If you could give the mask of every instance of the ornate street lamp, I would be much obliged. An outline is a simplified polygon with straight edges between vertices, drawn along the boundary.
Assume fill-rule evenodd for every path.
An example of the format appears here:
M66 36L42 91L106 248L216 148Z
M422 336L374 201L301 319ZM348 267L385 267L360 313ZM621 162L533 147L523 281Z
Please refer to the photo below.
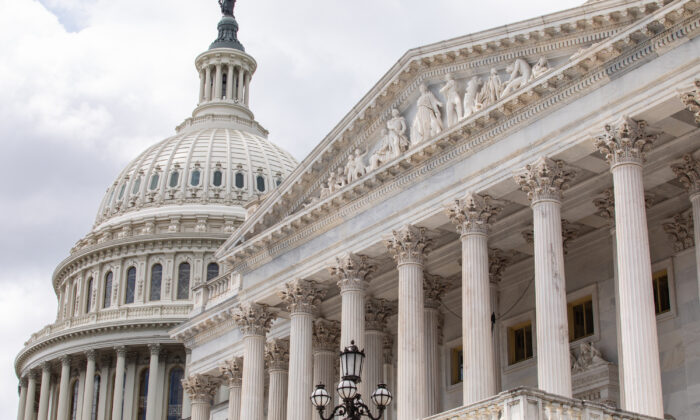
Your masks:
M378 410L378 415L375 417L357 392L357 384L361 382L361 375L365 354L351 340L351 345L345 348L340 354L342 376L337 388L339 394L343 400L342 404L335 407L328 417L324 416L325 407L330 403L331 397L323 384L317 385L310 398L312 403L318 411L322 420L330 420L336 416L345 416L344 420L361 420L363 415L373 420L379 420L387 406L391 403L392 397L385 384L380 384L370 397Z

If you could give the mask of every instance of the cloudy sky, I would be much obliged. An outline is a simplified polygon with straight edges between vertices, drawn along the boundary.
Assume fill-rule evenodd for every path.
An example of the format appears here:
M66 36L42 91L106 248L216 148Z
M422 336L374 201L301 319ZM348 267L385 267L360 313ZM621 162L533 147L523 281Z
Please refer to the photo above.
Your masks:
M172 134L175 126L191 113L198 95L198 78L192 60L214 40L219 13L215 0L0 0L0 233L0 337L0 418L9 419L16 417L17 397L13 359L29 335L55 319L56 301L50 282L52 271L78 239L90 230L102 195L128 161L151 144ZM252 83L251 105L258 121L270 131L270 139L301 160L407 49L579 5L585 0L351 0L239 0L235 12L240 25L239 39L260 64Z

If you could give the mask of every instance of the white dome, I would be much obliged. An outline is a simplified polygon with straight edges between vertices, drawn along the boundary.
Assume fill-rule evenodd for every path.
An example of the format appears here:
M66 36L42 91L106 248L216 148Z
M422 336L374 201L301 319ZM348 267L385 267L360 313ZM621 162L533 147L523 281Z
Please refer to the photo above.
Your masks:
M246 203L276 188L293 170L298 163L291 155L263 137L248 130L233 128L228 124L219 124L218 128L205 123L203 127L191 126L175 135L150 147L127 166L107 191L99 210L95 230L117 223L146 216L156 210L161 216L167 213L176 214L183 212L190 214L227 213L227 207L232 213L241 214Z

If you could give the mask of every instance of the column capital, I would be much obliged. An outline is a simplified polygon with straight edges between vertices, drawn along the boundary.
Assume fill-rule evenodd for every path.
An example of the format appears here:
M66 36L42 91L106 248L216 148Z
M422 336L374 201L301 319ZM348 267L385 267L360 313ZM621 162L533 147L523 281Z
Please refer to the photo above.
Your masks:
M375 270L376 266L370 262L369 256L361 255L352 253L348 253L343 256L336 258L336 265L330 268L331 275L338 277L338 286L342 291L347 290L358 289L365 290L368 278Z
M125 346L118 346L114 348L115 352L116 353L118 357L126 357L127 351Z
M87 350L85 353L86 359L89 361L95 362L96 358L96 354L95 350L91 349L92 350Z
M265 361L267 366L270 371L288 371L289 367L289 347L290 343L289 338L281 339L277 338L267 341L265 348Z
M319 306L326 294L326 289L318 282L311 280L297 279L285 284L285 289L278 292L278 296L287 304L289 310L292 314L301 313L313 314L317 312Z
M265 336L269 330L273 320L277 319L277 315L270 310L269 306L263 304L244 302L238 308L234 309L232 316L244 336L251 335Z
M185 379L182 380L182 385L184 389L188 394L192 402L201 403L209 403L214 396L218 388L219 382L215 377L205 374L194 374Z
M489 273L489 278L490 282L495 283L500 282L503 272L510 262L510 258L507 257L501 249L495 248L489 248L488 251Z
M340 326L340 322L336 321L319 318L314 322L313 335L313 346L314 350L324 350L336 352L339 348L340 344L340 337L341 331Z
M19 386L22 387L27 387L28 385L28 378L26 377L21 377L19 381Z
M38 377L39 376L38 371L31 369L33 370L29 370L27 374L27 378L30 380L32 380L36 381L36 380Z
M523 191L527 193L528 197L532 205L540 201L555 201L560 202L562 198L562 192L568 188L571 182L577 174L577 170L561 160L557 160L545 157L542 157L535 162L527 166L513 177Z
M423 291L424 289L424 307L427 308L437 309L444 294L449 284L446 278L426 272L424 272Z
M691 153L683 155L682 161L671 165L671 168L680 182L682 183L690 195L692 195L700 193L700 162L694 158Z
M426 228L418 227L411 225L407 225L397 231L393 231L390 239L384 240L389 252L393 256L399 265L410 263L422 265L425 256L427 256L433 243L432 239L428 238Z
M395 302L391 302L385 299L367 298L365 302L365 326L366 330L382 331L382 332L386 330L388 317L389 317L397 313L397 306Z
M594 144L612 167L620 164L632 163L641 165L646 159L646 154L651 148L658 135L647 133L647 123L643 120L633 120L627 116L623 116L612 123L606 124L604 128L604 133L596 137Z
M235 357L225 361L219 368L222 375L227 379L229 387L240 387L242 383L243 361L243 357Z
M42 372L51 372L51 362L49 361L45 361L41 363L41 366Z
M469 191L464 198L455 200L453 204L447 208L447 213L453 224L457 225L457 230L461 235L474 234L488 234L494 217L498 215L502 210L502 203L494 199L488 195L480 195Z
M696 123L700 124L700 79L696 79L694 82L695 89L689 92L683 93L680 96L680 98L688 110L695 114L695 119Z
M562 244L564 255L567 255L570 242L574 240L578 237L580 233L583 228L583 226L577 223L571 222L565 219L562 219Z
M666 222L662 226L664 230L673 244L674 251L679 252L692 247L695 245L693 230L693 224L692 215L686 215L687 211L683 211L673 216L670 221Z
M156 356L160 354L161 349L161 345L158 343L154 343L148 345L150 355L153 356L155 355Z

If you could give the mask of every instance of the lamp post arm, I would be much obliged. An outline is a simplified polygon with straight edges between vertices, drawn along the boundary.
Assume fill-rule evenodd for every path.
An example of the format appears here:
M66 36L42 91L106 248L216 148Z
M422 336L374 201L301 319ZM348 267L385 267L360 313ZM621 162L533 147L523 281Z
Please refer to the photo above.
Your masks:
M335 417L337 416L341 416L346 414L346 410L344 406L340 405L335 407L328 417L325 417L323 413L325 408L326 407L320 406L322 407L317 407L317 410L321 419L324 420L331 420Z
M356 401L355 405L360 416L364 416L368 417L373 420L380 420L384 411L386 407L382 406L378 406L378 413L376 417L372 415L372 413L368 406L363 403Z

